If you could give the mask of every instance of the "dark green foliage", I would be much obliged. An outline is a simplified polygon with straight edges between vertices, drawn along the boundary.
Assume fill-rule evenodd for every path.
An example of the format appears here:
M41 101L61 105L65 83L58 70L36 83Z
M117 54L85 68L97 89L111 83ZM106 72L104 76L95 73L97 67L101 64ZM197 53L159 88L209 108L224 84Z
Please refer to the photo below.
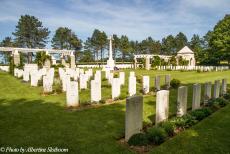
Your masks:
M103 99L99 101L99 103L104 104L107 102Z
M230 93L227 93L223 95L223 98L230 101Z
M45 51L40 51L42 52L37 52L36 55L35 61L41 69L43 67L46 60L50 60L51 63L51 56L47 55Z
M218 98L214 101L216 101L220 107L223 107L227 105L228 103L228 101L223 98Z
M153 142L153 143L158 145L164 142L167 136L165 130L162 128L158 127L154 127L152 128L151 128L147 130L147 134L146 134L149 141L149 142Z
M179 81L181 80L176 79L172 79L170 82L170 86L174 89L178 88L179 87L181 82Z
M53 88L54 93L58 93L56 94L62 93L62 84L60 80L55 79L54 81Z
M230 36L230 16L228 13L224 18L217 23L214 28L212 34L211 32L211 37L209 41L209 44L212 50L213 51L209 53L210 58L211 57L213 57L217 59L217 60L219 64L221 60L226 60L230 65L230 42L229 44Z
M78 50L80 49L82 45L81 44L81 40L79 39L78 38L76 34L70 29L66 27L59 27L56 31L54 36L52 40L52 47L56 49L69 49Z
M101 54L101 61L103 60L104 52L105 47L106 49L107 42L108 42L106 33L103 31L101 31L97 29L95 29L91 37L86 40L84 48L88 51L92 51L93 52L94 60L99 60L99 54Z
M195 119L196 118L188 114L187 114L181 117L177 117L170 120L170 122L172 122L177 128L181 128L183 129L188 128L197 123L198 121Z
M137 75L136 78L137 83L140 83L141 85L142 81L142 77Z
M122 94L119 96L119 100L124 100L126 97L126 95Z
M203 44L202 40L203 41L201 37L200 39L200 36L196 34L194 34L193 37L192 36L190 43L189 41L189 46L193 52L194 52L196 61L199 62L202 60L202 42Z
M174 134L174 124L171 122L164 122L159 125L165 130L165 131L168 135L169 136L173 136Z
M151 67L160 66L161 64L161 60L159 56L154 56L154 57L152 61Z
M93 62L94 60L92 52L89 50L83 50L85 51L81 51L79 54L79 62Z
M176 66L177 65L177 61L175 56L172 56L169 60L169 64L173 66Z
M131 145L138 146L147 145L148 144L148 140L146 134L140 133L136 134L135 134L132 136L131 137L128 141L128 144Z
M54 69L62 68L66 67L65 66L61 64L56 64L58 65L54 65L50 66L55 68Z
M207 108L201 108L203 109L198 109L191 112L189 114L195 118L195 119L199 121L210 115L212 113L211 109Z
M0 41L0 46L3 47L14 47L15 45L15 44L12 38L10 37L5 37L2 41L1 43Z
M17 47L37 48L43 48L47 42L48 36L50 32L48 29L49 28L44 28L41 21L39 21L36 17L28 15L23 15L25 16L21 16L16 27L16 29L14 33L13 34L15 37L15 43ZM28 62L32 62L32 53L28 53Z
M11 56L9 56L9 63L10 61L9 69L9 73L12 75L14 75L14 66L15 68L13 57Z
M180 56L178 60L178 65L183 66L187 66L189 63L189 61L184 59Z
M117 74L118 73L114 74L114 78L118 78L120 76Z
M38 84L39 88L41 86L43 86L43 80L38 80Z
M20 64L17 66L15 66L19 69L23 69L24 67L25 59L22 53L19 53L20 57Z
M122 60L123 61L124 61L126 56L131 54L130 53L130 52L132 49L129 39L126 35L122 35L119 41L119 48L121 52Z
M228 104L228 100L224 98L220 98L222 97L216 99L212 99L208 100L208 106L212 106L210 107L215 106L223 107L226 106ZM230 94L226 94L225 98L226 96L228 99L229 96L228 95Z

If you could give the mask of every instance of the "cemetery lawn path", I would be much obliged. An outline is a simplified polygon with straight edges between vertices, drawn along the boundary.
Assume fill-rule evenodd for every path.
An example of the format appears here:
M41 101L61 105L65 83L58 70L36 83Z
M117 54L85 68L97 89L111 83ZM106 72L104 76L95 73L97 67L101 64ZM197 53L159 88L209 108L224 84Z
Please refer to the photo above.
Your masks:
M42 87L30 87L30 83L24 83L20 80L6 73L0 72L0 147L8 147L17 148L24 147L45 148L49 147L68 148L70 153L77 154L85 153L89 154L100 153L134 153L126 147L119 144L117 140L124 137L125 104L124 100L111 105L107 105L96 108L75 111L67 110L65 107L66 98L64 93L56 95L49 95L47 96L41 95ZM151 152L167 153L172 149L176 154L178 150L182 153L192 152L192 150L197 149L197 153L209 151L205 148L211 148L211 153L222 150L226 153L229 148L229 129L230 116L229 118L230 106L222 110L203 121L190 130L186 131L178 136L155 149ZM153 87L153 79L156 74L164 75L165 74L171 74L172 78L176 78L181 80L183 85L189 85L188 106L191 107L192 87L193 83L209 81L213 81L217 79L227 78L230 83L230 71L201 73L193 72L165 71L155 71L135 70L137 77L141 78L142 75L149 75L150 79L151 87ZM144 96L144 124L150 124L154 122L155 110L155 95ZM176 113L176 102L177 90L170 90L170 116ZM107 81L103 81L102 95L106 98L110 98L111 92L111 87L107 86ZM128 86L128 75L130 70L125 70L126 84L122 89L122 95L126 97ZM90 90L80 92L82 102L86 102L90 100L89 95ZM137 83L138 93L141 88L141 83ZM163 76L160 81L163 85ZM189 138L196 139L194 142ZM189 146L191 141L191 149ZM181 143L185 143L184 147Z
M200 154L210 154L214 153L223 154L230 153L230 132L229 134L230 128L230 105L227 105L227 106L221 109L210 116L191 128L183 132L176 136L172 139L162 144L150 152L152 154L160 154L158 153L166 154L164 153L178 154L182 153L185 154L189 153Z

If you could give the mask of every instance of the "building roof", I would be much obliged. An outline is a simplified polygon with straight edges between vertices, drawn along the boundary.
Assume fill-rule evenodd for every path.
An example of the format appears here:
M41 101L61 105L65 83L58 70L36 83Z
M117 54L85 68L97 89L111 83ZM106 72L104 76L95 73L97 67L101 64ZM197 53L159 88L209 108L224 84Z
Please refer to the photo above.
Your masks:
M184 46L181 50L176 53L179 54L194 54L194 53L191 49L186 46Z

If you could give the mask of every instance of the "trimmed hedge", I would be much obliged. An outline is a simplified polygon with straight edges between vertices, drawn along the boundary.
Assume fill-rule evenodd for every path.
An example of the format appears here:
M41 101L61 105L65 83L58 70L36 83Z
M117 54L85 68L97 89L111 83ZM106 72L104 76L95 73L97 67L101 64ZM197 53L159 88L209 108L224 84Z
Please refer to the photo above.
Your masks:
M170 86L174 89L178 88L180 86L181 82L180 80L176 79L172 79L170 82Z
M147 145L149 143L147 138L146 134L142 133L137 133L139 134L135 134L128 140L128 144L131 145L137 146L138 144L138 146Z

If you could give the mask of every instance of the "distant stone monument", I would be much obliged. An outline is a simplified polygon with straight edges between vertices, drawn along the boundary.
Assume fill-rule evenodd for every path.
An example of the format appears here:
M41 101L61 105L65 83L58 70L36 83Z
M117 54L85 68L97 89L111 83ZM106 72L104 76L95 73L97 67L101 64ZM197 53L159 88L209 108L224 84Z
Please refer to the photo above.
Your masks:
M113 38L111 35L109 38L110 43L109 46L109 59L107 60L107 64L106 69L113 70L114 70L115 62L113 59L112 52L112 42Z

